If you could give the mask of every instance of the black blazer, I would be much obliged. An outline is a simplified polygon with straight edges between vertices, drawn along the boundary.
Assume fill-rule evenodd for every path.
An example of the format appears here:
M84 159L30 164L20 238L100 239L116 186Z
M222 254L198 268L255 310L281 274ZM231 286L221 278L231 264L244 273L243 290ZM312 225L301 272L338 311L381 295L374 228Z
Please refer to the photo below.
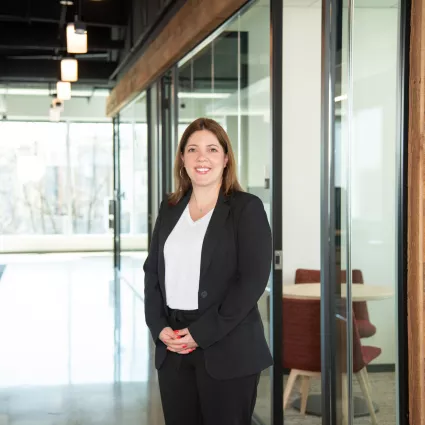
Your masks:
M270 272L272 254L271 231L263 205L259 198L251 194L243 192L236 192L226 197L221 191L214 211L207 229L202 247L198 305L200 318L189 326L192 337L203 350L208 374L217 379L229 379L258 373L272 365L272 357L265 339L264 330L257 304L266 287ZM177 205L169 205L166 201L162 202L154 230L148 256L144 265L145 279L145 311L146 321L156 344L156 368L160 368L166 356L166 347L158 337L163 328L168 327L168 311L166 303L165 280L164 244L190 200L190 190Z

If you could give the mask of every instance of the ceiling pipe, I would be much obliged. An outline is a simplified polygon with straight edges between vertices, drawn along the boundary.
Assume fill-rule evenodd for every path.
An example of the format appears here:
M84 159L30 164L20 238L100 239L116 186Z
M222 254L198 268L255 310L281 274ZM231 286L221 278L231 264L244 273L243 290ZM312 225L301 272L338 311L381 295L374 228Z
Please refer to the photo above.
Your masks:
M35 17L28 17L12 15L6 15L0 14L0 21L7 22L18 22L31 24L32 23L44 23L59 24L60 20L56 19L43 18ZM108 23L92 22L84 22L88 26L96 27L111 28L119 28L123 29L126 28L126 25Z
M157 17L156 21L149 27L147 31L142 33L127 53L123 59L119 64L110 77L111 80L115 78L129 63L135 53L141 50L143 44L146 45L158 35L163 28L162 24L163 24L165 19L176 9L178 9L184 4L186 0L170 0L165 8L163 8ZM132 14L130 13L129 19L132 19Z

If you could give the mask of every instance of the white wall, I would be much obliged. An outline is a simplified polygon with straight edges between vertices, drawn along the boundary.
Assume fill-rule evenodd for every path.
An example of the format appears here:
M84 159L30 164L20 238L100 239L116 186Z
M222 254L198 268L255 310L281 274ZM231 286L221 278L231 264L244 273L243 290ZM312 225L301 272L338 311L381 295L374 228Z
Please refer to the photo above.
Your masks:
M282 159L283 185L283 214L282 218L283 234L283 280L285 284L294 283L295 269L300 268L320 269L320 169L321 83L321 10L317 8L300 8L284 7L283 36L283 154Z
M396 290L395 258L396 252L396 200L395 196L396 114L397 9L356 8L353 41L354 111L351 166L352 180L352 237L351 250L352 268L362 269L365 284L389 286ZM285 284L293 283L296 268L320 269L320 142L321 9L317 8L300 8L286 7L284 11L284 38L283 61L284 73L283 96L284 103L283 124L283 155L282 159L283 177L283 239L284 267L283 278ZM375 363L394 363L396 359L395 330L396 316L396 299L368 302L370 318L377 328L377 335L367 340L367 344L381 347L382 353Z

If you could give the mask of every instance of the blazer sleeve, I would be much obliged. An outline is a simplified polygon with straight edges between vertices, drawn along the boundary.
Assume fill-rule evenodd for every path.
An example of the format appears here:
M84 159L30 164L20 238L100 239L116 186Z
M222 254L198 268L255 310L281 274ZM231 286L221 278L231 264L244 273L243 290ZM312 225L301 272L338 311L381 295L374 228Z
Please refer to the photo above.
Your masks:
M164 301L159 282L158 273L159 239L159 232L161 217L161 212L163 208L163 201L155 224L148 255L143 267L145 275L144 300L145 308L145 317L147 325L151 332L153 338L155 342L157 341L160 333L164 328L169 326L164 309Z
M263 205L260 199L255 197L243 208L239 221L237 232L238 269L238 277L232 284L224 299L220 304L216 304L209 309L196 321L189 326L189 330L193 338L201 348L205 349L223 338L239 324L256 305L259 299L265 291L270 273L272 254L272 248L271 231Z

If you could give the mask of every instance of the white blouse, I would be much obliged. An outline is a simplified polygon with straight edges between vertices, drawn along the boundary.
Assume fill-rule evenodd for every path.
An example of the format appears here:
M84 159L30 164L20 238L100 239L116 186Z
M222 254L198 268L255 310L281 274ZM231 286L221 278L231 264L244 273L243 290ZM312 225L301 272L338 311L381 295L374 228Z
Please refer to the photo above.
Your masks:
M198 298L202 245L214 208L203 217L196 221L191 218L188 205L174 228L167 239L164 248L166 301L169 308L183 310L194 310L198 309Z

